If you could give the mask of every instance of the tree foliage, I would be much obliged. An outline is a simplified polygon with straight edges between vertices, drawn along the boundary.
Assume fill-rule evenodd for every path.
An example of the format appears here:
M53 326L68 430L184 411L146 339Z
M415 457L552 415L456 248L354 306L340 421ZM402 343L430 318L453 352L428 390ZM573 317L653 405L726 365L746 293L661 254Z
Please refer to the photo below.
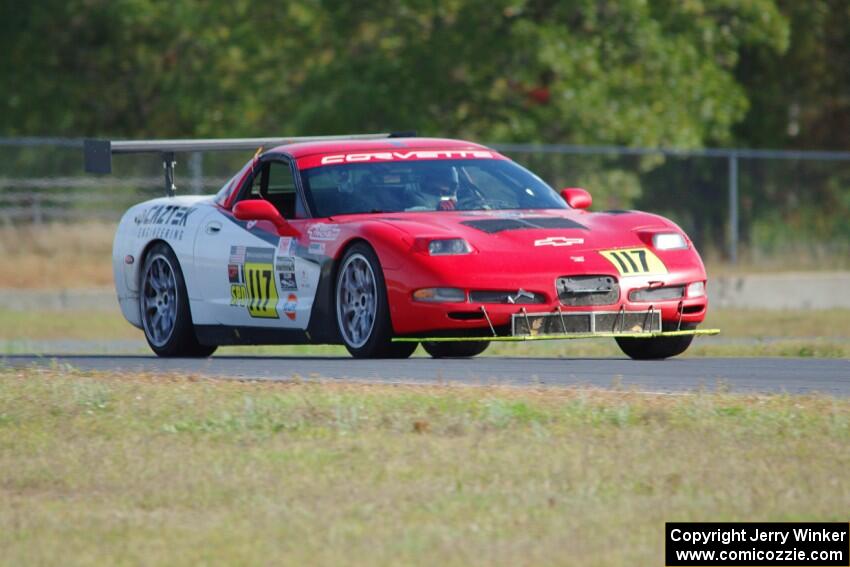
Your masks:
M781 57L788 45L789 24L773 0L398 0L388 3L305 0L298 2L107 0L46 0L0 7L0 42L4 55L0 69L0 133L7 135L99 135L140 137L319 134L414 128L428 135L465 136L482 140L694 146L729 143L734 126L745 118L752 95L736 72L742 53L759 53L761 58Z

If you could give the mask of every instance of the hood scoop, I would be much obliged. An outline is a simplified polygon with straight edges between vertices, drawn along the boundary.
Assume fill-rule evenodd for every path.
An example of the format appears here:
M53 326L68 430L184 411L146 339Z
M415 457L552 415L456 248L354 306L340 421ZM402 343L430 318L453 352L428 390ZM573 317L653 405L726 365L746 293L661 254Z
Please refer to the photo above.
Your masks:
M460 224L491 234L513 230L544 229L578 229L587 230L587 227L570 219L561 217L527 217L525 218L505 218L485 219L464 221Z

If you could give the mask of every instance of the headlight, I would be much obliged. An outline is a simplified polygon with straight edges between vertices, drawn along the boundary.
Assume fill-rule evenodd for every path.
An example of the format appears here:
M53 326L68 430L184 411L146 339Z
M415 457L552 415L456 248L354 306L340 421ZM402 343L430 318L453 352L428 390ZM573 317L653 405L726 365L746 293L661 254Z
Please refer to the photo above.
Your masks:
M701 297L705 296L705 283L701 281L689 284L687 288L687 298L694 298Z
M653 235L652 240L654 248L658 250L675 250L687 248L687 243L682 235L678 233L657 233Z
M417 290L413 294L414 301L429 302L465 302L466 296L464 289L452 288L426 288Z
M429 254L433 256L442 255L460 255L469 254L473 251L471 247L464 239L458 238L454 238L452 239L443 239L431 240L428 245Z

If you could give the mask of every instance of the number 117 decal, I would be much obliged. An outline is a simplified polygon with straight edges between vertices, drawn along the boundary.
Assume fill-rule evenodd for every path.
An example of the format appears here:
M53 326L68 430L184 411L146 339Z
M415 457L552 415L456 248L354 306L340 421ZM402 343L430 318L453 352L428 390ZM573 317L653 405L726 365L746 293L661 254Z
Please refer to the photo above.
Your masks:
M257 247L231 247L230 262L228 266L228 274L231 292L231 306L246 307L250 316L257 318L280 318L276 310L279 297L274 276L274 249Z
M598 252L609 261L618 271L623 276L650 275L656 275L669 273L663 263L653 252L646 248L633 248L631 249L619 249L602 251Z

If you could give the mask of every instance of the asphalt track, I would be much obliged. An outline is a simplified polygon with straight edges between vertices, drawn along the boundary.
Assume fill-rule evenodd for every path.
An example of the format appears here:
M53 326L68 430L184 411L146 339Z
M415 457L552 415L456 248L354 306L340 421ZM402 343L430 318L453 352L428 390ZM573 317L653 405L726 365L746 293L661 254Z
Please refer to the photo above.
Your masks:
M273 380L308 379L316 378L365 382L430 384L451 383L474 385L508 385L521 386L622 388L650 392L676 393L718 389L743 393L820 393L850 397L850 359L756 358L685 358L660 361L634 361L626 359L571 359L482 357L474 359L436 360L428 358L414 358L406 360L358 360L342 357L246 357L224 356L207 359L161 359L151 356L55 356L8 355L0 358L0 364L12 367L66 365L82 370L109 371L141 371L151 373L172 373L234 379Z

